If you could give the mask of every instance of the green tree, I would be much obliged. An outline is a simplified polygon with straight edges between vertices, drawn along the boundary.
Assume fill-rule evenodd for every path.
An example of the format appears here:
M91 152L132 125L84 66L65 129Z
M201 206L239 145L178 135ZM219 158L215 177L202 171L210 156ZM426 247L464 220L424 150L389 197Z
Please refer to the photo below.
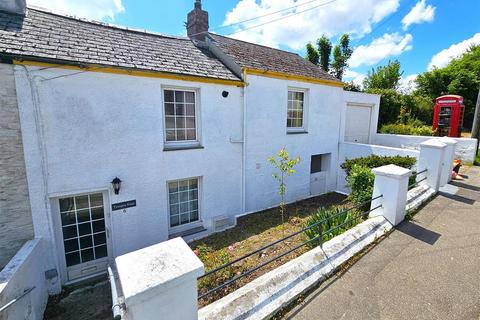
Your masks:
M417 86L416 94L426 96L432 101L439 96L447 94L457 94L464 97L465 111L465 116L464 127L471 128L480 81L480 45L470 47L463 55L456 59L453 59L445 68L437 68L419 75L416 80Z
M380 66L375 69L369 70L367 77L363 80L363 85L366 90L373 89L398 89L400 79L403 74L403 71L400 71L401 67L400 61L397 60L393 61L389 61L386 66Z
M317 50L314 47L310 41L306 46L307 54L306 59L316 65L320 64L319 63L319 54Z
M317 41L319 57L320 57L320 65L323 70L327 72L329 71L330 65L330 57L332 48L332 44L328 38L324 33Z
M360 86L352 81L348 82L345 82L344 85L343 89L346 91L361 92L362 92L362 90Z
M286 180L287 177L296 172L296 170L294 170L294 166L301 162L299 157L294 158L290 158L289 153L284 146L277 154L276 156L272 156L268 158L269 163L278 170L272 174L273 178L279 183L279 187L278 192L281 197L280 210L282 221L282 226L284 222L285 206L285 197L287 189Z
M333 51L332 74L340 80L342 80L344 72L348 66L348 61L351 56L353 52L350 46L350 40L348 34L343 34L340 38L338 46L337 44Z

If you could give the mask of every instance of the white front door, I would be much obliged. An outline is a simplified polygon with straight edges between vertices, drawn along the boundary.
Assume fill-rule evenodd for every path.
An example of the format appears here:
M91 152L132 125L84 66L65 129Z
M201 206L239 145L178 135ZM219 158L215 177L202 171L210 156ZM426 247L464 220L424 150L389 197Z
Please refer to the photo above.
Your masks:
M58 211L60 220L62 240L63 256L66 268L67 281L72 281L107 271L108 260L110 252L108 228L109 224L105 218L108 208L106 201L107 193L98 192L94 193L65 197L58 199Z
M370 130L371 116L371 107L367 106L351 105L347 105L345 127L345 141L350 142L362 143L366 144L369 143Z

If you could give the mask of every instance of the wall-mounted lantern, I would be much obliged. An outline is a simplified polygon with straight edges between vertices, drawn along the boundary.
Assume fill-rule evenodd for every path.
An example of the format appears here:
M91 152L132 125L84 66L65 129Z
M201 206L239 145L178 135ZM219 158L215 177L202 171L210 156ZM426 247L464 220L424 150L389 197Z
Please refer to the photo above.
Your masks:
M113 187L114 192L117 196L119 193L120 189L122 181L123 180L121 180L117 177L115 177L112 181L111 183Z

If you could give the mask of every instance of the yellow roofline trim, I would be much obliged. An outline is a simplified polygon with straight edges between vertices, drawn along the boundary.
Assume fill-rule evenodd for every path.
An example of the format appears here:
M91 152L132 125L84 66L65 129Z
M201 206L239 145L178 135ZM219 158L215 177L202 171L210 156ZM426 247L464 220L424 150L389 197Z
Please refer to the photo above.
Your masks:
M341 87L343 88L344 84L343 82L339 82L330 80L313 78L312 77L302 76L285 73L270 71L248 68L243 68L247 74L263 76L273 78L287 80L306 82L310 83L326 85L330 86Z
M146 71L123 69L124 68L107 67L99 65L89 65L85 67L63 64L59 64L25 60L14 60L13 63L19 65L66 69L71 70L79 70L89 72L97 72L144 77L155 78L159 78L184 81L226 85L233 86L242 87L246 84L242 81L218 79L205 77L184 75L153 71Z

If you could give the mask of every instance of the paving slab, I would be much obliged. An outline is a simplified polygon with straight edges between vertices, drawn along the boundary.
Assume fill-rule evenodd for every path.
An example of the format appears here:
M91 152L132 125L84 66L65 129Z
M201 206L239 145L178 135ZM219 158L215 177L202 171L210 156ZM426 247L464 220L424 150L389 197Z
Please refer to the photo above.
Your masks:
M469 178L460 182L453 182L449 188L445 188L429 203L414 216L413 220L401 223L394 231L359 260L346 272L340 276L335 276L324 283L307 297L304 301L284 317L288 319L432 319L467 319L480 320L480 167L470 167L462 171Z

